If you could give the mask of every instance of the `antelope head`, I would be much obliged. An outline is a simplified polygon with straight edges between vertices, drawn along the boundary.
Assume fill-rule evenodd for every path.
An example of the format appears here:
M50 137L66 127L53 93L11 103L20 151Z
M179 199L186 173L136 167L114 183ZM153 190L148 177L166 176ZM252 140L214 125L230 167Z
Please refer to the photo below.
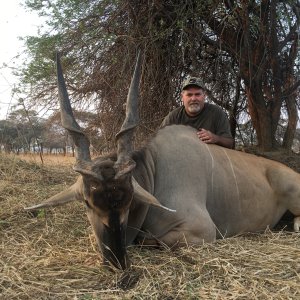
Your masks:
M50 198L44 202L26 209L31 210L62 205L75 200L84 201L87 208L87 214L95 234L105 262L109 262L116 267L122 269L129 267L129 263L126 251L126 233L129 211L132 204L133 198L146 202L148 204L162 207L157 200L140 186L132 177L131 172L135 167L136 163L130 157L132 150L132 141L134 130L138 122L138 88L141 75L141 54L138 55L134 73L127 98L126 111L126 116L122 126L119 132L116 136L117 144L117 158L102 157L92 160L89 149L90 142L79 126L74 117L70 103L62 71L59 54L58 53L56 58L57 66L57 74L61 116L62 124L72 138L75 145L76 161L74 168L80 175L76 183L66 190Z

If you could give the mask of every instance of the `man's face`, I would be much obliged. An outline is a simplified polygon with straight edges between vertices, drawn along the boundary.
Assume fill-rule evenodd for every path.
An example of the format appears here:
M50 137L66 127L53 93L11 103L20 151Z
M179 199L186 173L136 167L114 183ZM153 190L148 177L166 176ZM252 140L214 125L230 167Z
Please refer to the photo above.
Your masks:
M189 116L195 116L201 111L204 106L205 98L206 95L204 90L198 87L192 86L182 91L182 99L186 112Z

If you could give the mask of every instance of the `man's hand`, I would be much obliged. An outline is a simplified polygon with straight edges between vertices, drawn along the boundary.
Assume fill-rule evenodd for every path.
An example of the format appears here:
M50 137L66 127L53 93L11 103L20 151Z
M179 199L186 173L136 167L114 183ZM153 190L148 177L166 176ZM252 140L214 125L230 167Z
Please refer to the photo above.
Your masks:
M197 133L197 135L201 141L202 140L204 143L211 144L215 144L228 148L233 148L233 139L231 138L224 137L214 134L208 130L202 129L201 127Z
M201 140L205 143L210 144L216 144L218 141L218 136L214 134L208 130L202 129L200 129L197 133L198 136L200 140Z

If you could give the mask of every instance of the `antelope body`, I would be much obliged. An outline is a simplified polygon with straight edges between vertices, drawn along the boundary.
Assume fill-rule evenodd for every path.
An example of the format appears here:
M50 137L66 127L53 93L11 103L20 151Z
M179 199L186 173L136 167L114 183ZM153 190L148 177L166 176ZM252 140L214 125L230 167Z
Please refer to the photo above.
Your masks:
M125 269L130 266L125 247L137 240L145 243L163 244L170 247L186 245L198 245L204 242L212 242L217 238L228 237L245 232L255 232L274 226L288 209L295 215L294 228L299 232L300 222L300 175L282 164L273 161L214 145L208 145L200 141L196 134L196 130L188 126L178 125L168 126L160 130L147 146L138 151L133 151L131 143L133 130L137 123L137 94L141 61L139 56L127 100L126 117L120 132L117 136L118 150L116 155L106 156L91 160L89 152L89 142L80 129L73 116L63 78L59 58L57 59L58 69L58 81L63 125L72 135L76 148L77 161L74 169L81 174L76 183L68 189L38 205L28 208L28 210L60 205L76 200L85 201L89 220L92 226L104 259L119 268Z

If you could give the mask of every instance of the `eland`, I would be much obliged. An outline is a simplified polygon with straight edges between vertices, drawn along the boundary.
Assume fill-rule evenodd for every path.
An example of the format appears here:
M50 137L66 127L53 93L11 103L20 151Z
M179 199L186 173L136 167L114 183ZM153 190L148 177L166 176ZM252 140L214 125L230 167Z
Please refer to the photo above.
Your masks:
M92 159L89 150L89 141L80 128L73 115L62 71L59 55L57 55L57 73L62 124L74 141L76 153L76 163L73 169L81 175L72 186L42 203L25 209L32 210L62 205L72 201L83 201L86 205L87 215L94 232L105 263L110 263L119 269L127 269L130 264L126 249L128 245L136 242L173 247L189 245L200 245L204 242L212 242L219 238L224 238L248 232L258 232L273 227L288 209L294 216L294 229L299 232L300 222L300 175L284 165L267 159L214 145L208 145L198 139L195 128L181 125L171 125L159 130L146 146L135 152L132 145L134 130L138 123L138 88L141 75L142 55L138 56L127 99L125 121L116 137L117 145L117 153Z

